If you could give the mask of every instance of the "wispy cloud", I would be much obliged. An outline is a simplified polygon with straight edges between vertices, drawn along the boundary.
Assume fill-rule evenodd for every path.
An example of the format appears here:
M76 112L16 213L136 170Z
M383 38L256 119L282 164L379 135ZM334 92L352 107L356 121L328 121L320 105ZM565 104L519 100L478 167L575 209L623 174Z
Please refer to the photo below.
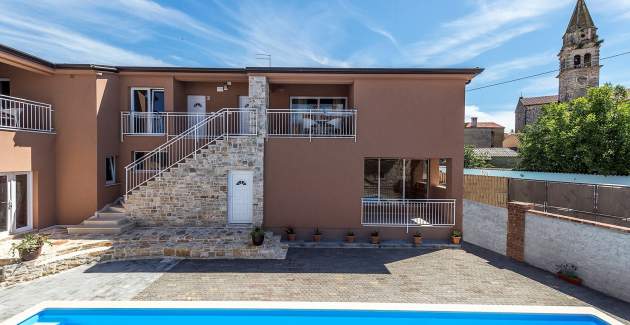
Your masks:
M538 19L555 10L565 7L571 0L559 0L555 1L541 0L522 1L500 0L484 0L475 2L477 8L469 14L444 24L443 29L444 36L435 40L423 41L410 45L408 56L420 64L436 61L446 65L457 64L475 57L491 49L498 47L519 36L539 29L544 26Z
M474 84L481 86L487 83L503 79L516 73L526 73L530 74L542 72L534 69L540 67L549 65L553 63L557 63L557 58L553 49L545 52L516 58L488 66L481 75L473 80Z
M555 76L555 74L552 74L541 77L531 79L523 86L521 91L524 97L553 95L558 93L558 80Z

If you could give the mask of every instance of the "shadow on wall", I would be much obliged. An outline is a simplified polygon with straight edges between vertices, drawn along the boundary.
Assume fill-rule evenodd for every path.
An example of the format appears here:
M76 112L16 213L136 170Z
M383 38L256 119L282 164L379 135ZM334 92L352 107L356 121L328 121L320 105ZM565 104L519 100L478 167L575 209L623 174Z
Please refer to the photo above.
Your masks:
M259 260L249 259L231 260L225 259L203 260L184 260L167 272L174 273L272 273L276 274L291 273L324 273L347 274L392 274L387 268L387 264L432 253L435 250L395 249L310 249L290 248L286 260ZM111 262L96 265L85 271L88 273L114 273L125 272L125 263ZM156 270L134 270L134 272L163 272Z
M623 301L606 295L591 289L581 286L570 284L559 279L554 274L527 264L519 262L507 257L475 245L464 243L463 248L466 252L476 255L487 261L487 263L497 268L508 270L516 273L575 298L579 300L618 317L625 319L630 319L630 304Z

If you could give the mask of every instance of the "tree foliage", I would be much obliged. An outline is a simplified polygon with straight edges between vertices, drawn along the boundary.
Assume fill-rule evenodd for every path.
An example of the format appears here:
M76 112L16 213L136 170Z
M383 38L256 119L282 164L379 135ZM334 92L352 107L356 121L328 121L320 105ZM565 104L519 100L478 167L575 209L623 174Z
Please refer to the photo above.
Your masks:
M535 171L577 173L609 175L630 175L630 104L628 91L622 86L607 85L589 89L587 96L579 98L567 103L556 103L545 105L536 123L526 127L520 138L521 144L519 153L521 157L520 169Z
M488 162L490 158L483 155L480 155L474 152L474 146L468 145L464 147L464 168L477 168L492 167Z

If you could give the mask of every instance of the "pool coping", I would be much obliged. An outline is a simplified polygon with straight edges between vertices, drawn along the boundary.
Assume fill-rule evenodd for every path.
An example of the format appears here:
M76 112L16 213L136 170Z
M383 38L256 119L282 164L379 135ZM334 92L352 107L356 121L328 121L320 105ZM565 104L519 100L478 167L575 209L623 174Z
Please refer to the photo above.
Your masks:
M37 313L47 308L118 308L125 309L142 308L146 309L157 308L182 309L273 309L330 310L364 310L397 311L467 312L490 313L554 314L592 315L612 325L623 325L621 322L593 307L569 306L534 306L512 305L479 305L457 304L424 304L402 303L372 303L350 302L300 302L278 301L98 301L48 301L40 303L4 321L2 325L16 325Z

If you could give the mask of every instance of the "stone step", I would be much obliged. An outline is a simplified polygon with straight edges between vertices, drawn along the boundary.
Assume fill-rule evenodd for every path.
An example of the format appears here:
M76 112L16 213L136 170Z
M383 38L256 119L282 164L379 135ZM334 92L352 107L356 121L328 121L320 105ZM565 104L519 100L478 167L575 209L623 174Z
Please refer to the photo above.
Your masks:
M96 213L96 217L101 218L126 218L126 212L108 211L99 211L97 212Z
M81 224L67 227L68 234L119 234L133 227L135 225L130 222L126 222L121 224L109 226L110 225L88 224L83 223Z
M122 204L123 203L117 203L119 204L110 206L102 212L123 212L121 213L127 212Z
M106 215L99 214L99 215L91 217L83 221L83 224L88 225L112 226L116 226L124 224L129 222L128 218L124 215L114 215L104 214Z

